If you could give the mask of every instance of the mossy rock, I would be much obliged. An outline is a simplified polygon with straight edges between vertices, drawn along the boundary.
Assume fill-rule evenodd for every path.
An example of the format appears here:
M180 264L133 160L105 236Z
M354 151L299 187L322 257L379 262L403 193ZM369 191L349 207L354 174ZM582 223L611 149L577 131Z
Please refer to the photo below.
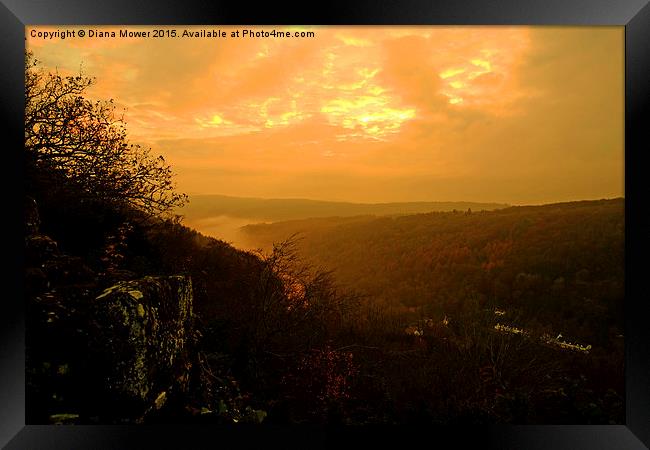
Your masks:
M191 278L184 276L166 276L162 277L150 277L119 283L107 289L95 299L95 324L97 328L94 339L94 347L105 368L107 385L119 410L131 412L135 416L155 404L158 394L174 385L178 375L178 369L186 366L184 349L192 334L192 291Z

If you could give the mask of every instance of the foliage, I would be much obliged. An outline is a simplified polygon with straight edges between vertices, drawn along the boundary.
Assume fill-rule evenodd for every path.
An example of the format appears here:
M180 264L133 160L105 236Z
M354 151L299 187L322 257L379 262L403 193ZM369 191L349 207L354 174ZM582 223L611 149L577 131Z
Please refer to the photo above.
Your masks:
M40 174L42 178L57 173L64 177L73 185L77 196L89 196L113 202L122 202L152 214L167 212L185 202L187 196L173 192L172 172L162 156L155 156L147 149L129 142L123 117L116 115L113 100L94 102L84 97L94 80L81 74L74 76L62 76L57 73L44 73L31 53L25 54L25 152L28 169Z
M294 361L290 363L291 367L283 377L281 381L285 398L292 403L294 413L299 412L304 416L296 418L299 421L307 419L312 422L334 421L334 415L342 415L342 406L352 397L352 387L359 370L354 362L353 352L343 349L335 349L326 344L323 348L314 348L296 357Z

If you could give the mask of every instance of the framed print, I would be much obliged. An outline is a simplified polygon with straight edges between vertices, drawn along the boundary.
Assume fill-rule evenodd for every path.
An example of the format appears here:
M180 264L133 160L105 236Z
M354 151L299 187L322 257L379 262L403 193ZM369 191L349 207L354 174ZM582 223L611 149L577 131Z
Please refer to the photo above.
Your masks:
M2 0L3 121L7 126L6 200L10 205L6 229L12 244L3 317L2 444L9 448L207 448L216 445L260 446L399 445L509 449L641 449L650 446L650 377L644 257L648 248L642 157L647 117L650 6L644 0L547 2L337 2L308 7L191 2L96 3L61 1L50 4Z

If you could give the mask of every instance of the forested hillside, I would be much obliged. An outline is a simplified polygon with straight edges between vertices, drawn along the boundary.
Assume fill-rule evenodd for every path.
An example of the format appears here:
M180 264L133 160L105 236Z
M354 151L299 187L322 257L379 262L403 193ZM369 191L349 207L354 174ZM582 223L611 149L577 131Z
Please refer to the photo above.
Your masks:
M623 330L622 313L624 278L624 199L614 199L511 208L488 212L444 212L396 217L366 217L312 219L246 226L243 230L251 241L263 248L297 233L300 253L311 262L333 272L337 281L360 291L379 303L405 310L417 311L425 316L451 314L474 309L501 308L522 315L521 320L594 344L607 346Z

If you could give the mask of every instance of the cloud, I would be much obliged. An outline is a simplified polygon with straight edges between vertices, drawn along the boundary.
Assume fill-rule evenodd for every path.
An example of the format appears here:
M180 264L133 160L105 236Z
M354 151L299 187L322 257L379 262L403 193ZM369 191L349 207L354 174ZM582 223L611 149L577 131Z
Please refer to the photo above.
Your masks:
M27 44L46 67L74 73L83 63L84 71L98 78L88 95L97 98L115 98L119 107L125 109L131 139L147 144L165 155L176 170L180 188L192 192L285 197L305 197L362 201L457 199L516 202L534 202L623 195L623 29L619 27L312 27L317 37L300 39L128 39L44 41L29 39Z

